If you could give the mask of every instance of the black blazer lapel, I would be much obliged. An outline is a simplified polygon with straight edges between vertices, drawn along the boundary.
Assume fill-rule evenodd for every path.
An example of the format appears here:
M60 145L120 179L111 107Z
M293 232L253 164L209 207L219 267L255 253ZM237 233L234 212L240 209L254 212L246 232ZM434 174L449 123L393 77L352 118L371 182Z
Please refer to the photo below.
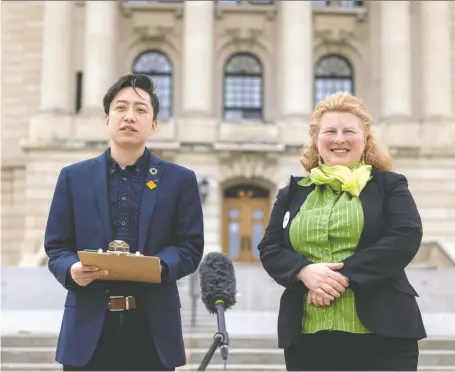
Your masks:
M292 221L298 213L301 207L310 193L314 190L314 185L308 186L301 186L296 183L302 178L297 178L291 177L288 199L289 201L288 209L289 215L289 220L286 225L284 229L284 240L285 244L288 248L293 250L290 240L289 231Z
M290 222L295 217L308 196L314 189L314 185L306 186L301 186L296 183L303 178L296 179L292 178L290 185L290 196L289 194L290 200L289 207L288 209L290 213Z
M379 174L375 168L372 168L372 173L371 171L372 179L367 184L360 194L359 198L360 198L362 205L364 217L364 227L356 250L360 250L367 246L369 241L374 239L374 232L378 230L380 212L377 208L381 208L383 200L382 200L378 183L379 181Z
M163 171L161 160L150 152L149 153L149 168L147 171L147 175L144 187L140 213L139 228L139 235L138 248L139 252L143 253L151 219L160 187L162 187L160 183Z
M99 157L95 159L93 174L94 189L97 206L100 217L104 231L106 239L108 245L112 240L110 224L109 212L108 203L107 180L107 169L106 152ZM107 244L105 248L108 249Z

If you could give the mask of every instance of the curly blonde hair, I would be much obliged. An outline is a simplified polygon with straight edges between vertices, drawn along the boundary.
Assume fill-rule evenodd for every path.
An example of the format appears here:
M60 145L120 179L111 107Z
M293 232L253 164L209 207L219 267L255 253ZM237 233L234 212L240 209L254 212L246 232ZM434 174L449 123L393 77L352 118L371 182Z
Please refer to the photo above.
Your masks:
M300 161L307 172L318 166L319 154L317 146L317 139L320 127L320 121L323 115L328 112L344 112L354 114L360 119L366 139L366 143L364 153L364 162L382 170L393 170L393 165L392 160L387 151L378 144L372 132L373 121L364 104L356 97L348 93L336 93L328 96L317 105L312 114L311 120L309 124L309 133L310 141L308 145L302 152Z

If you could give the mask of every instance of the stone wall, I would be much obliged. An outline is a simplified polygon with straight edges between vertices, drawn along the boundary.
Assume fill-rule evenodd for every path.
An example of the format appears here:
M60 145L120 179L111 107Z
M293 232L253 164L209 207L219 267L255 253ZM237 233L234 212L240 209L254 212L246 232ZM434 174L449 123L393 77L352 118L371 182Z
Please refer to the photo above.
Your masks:
M25 198L25 166L11 166L3 168L1 180L1 198L2 202L1 209L1 225L2 229L1 234L1 259L2 265L7 265L16 264L21 257L20 249L24 234Z
M28 126L30 118L36 111L39 105L40 91L41 56L42 42L42 23L43 1L7 1L1 3L2 11L1 27L2 31L2 72L1 76L2 92L2 130L1 147L2 165L9 164L24 164L25 157L20 145L20 141L28 137Z

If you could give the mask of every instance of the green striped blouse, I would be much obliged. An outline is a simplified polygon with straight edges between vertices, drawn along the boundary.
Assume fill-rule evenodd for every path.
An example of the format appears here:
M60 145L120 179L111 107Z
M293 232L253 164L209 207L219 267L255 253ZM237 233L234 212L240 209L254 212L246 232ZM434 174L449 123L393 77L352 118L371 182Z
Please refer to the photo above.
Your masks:
M363 211L360 199L356 197L352 197L349 193L333 191L328 185L317 186L309 195L292 222L290 228L290 240L296 252L300 253L313 262L318 263L324 262L331 263L340 262L353 254L362 233L364 220ZM328 306L317 307L312 304L308 305L306 295L304 301L304 313L302 321L302 333L315 333L322 330L335 330L353 333L370 333L359 320L356 310L353 291L348 288Z

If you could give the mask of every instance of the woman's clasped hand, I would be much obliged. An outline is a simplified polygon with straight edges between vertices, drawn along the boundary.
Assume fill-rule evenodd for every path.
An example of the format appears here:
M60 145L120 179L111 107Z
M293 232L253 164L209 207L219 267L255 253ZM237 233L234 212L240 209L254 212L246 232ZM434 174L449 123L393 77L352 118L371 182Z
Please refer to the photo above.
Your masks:
M298 280L302 281L309 290L307 298L308 303L310 303L316 306L328 306L332 301L341 296L345 289L349 287L349 279L336 271L343 267L343 263L318 263L307 265L301 269L297 276Z

